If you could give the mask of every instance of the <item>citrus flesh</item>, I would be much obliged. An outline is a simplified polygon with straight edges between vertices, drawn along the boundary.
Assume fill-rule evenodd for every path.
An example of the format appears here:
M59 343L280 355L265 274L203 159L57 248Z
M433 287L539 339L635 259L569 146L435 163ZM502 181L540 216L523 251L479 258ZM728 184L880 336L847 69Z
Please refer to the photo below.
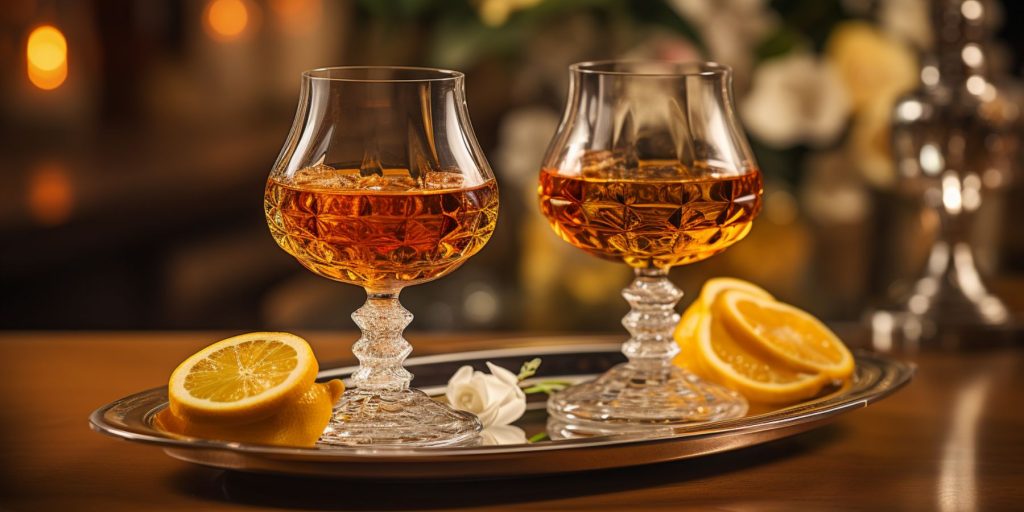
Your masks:
M778 302L766 291L752 283L732 278L712 278L705 283L698 297L684 312L673 335L681 351L673 362L701 377L737 390L752 402L777 405L795 402L816 396L830 381L850 378L854 369L854 358L839 339L813 316L794 307Z
M776 404L787 403L812 397L817 394L829 380L821 373L794 370L735 340L717 318L706 316L700 320L697 337L697 368L712 379L738 391L751 401Z
M775 301L730 291L721 295L713 305L714 315L720 318L732 337L755 349L759 349L784 362L791 367L810 372L820 372L833 379L844 379L850 376L854 369L854 360L851 353L833 332L815 317L795 307Z
M719 277L708 279L702 287L698 296L684 312L674 333L674 337L681 350L674 361L677 365L700 374L700 361L696 356L696 339L699 323L702 318L711 314L711 308L719 295L726 291L735 291L769 299L774 298L768 292L752 283L739 279L727 277Z
M214 420L223 423L245 423L269 417L277 413L283 406L296 400L308 390L315 380L318 370L318 364L308 343L300 337L288 333L272 332L257 332L232 337L215 343L192 355L177 367L169 378L168 393L171 413L184 420Z

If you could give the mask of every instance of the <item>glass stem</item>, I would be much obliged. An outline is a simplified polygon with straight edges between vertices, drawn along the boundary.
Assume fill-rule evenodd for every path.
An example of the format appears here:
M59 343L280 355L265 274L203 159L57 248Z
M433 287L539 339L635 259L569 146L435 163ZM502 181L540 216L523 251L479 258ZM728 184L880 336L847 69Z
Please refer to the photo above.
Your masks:
M633 309L623 318L622 323L632 336L623 344L622 351L633 365L662 366L671 364L672 358L680 351L672 336L680 317L674 308L684 293L670 282L667 269L637 269L634 281L621 293Z
M353 320L361 330L361 336L352 349L360 364L359 369L352 375L351 382L354 387L364 390L400 391L408 388L413 375L403 368L403 363L412 350L412 346L403 336L403 332L414 316L399 303L399 291L389 292L376 292L367 290L367 302L352 314Z

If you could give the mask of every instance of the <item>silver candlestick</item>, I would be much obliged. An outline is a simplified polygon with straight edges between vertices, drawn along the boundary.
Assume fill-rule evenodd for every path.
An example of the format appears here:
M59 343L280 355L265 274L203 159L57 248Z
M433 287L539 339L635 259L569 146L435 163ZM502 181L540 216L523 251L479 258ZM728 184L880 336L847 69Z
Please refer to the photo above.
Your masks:
M1020 140L1017 108L1009 103L991 79L988 45L992 25L987 2L976 0L933 0L931 4L936 45L932 54L925 57L919 90L898 101L894 110L892 137L894 158L899 175L899 192L919 197L940 223L924 268L907 293L897 299L895 308L873 311L869 316L874 347L884 350L897 344L912 348L919 344L950 346L970 345L968 334L1009 334L1015 322L1005 303L990 291L977 267L971 241L978 226L976 213L985 201L1008 184L1018 161Z

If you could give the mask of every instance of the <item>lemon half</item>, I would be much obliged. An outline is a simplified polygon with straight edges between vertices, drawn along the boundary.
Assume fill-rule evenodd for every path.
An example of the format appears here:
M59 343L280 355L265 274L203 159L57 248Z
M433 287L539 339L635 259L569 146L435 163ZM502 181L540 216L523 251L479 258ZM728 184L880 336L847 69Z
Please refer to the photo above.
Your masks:
M196 438L281 446L306 447L313 447L330 420L334 403L344 391L344 384L337 379L324 383L314 383L294 401L285 404L278 412L267 418L249 423L229 424L208 420L184 420L176 416L168 409L161 411L155 418L158 428L171 432Z
M318 371L318 365L311 348L305 340L292 334L279 332L255 332L232 337L215 343L194 354L179 365L171 375L168 389L170 409L174 415L185 420L216 420L222 422L249 422L270 417L285 405L293 402L303 395L314 382Z

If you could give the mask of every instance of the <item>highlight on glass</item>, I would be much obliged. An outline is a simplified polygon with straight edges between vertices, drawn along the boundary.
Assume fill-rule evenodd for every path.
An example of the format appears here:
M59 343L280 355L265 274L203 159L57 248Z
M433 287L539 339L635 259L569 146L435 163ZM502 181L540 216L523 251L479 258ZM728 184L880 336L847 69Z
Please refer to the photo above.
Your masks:
M414 317L398 303L402 288L440 278L457 269L486 244L494 229L499 208L496 181L472 131L465 100L463 74L455 71L401 67L337 67L305 71L294 124L268 180L265 197L265 215L275 241L309 270L325 278L364 287L368 301L351 316L363 333L352 349L360 364L319 443L323 445L375 445L442 446L474 443L482 426L474 415L453 409L408 386L413 377L402 365L412 348L401 333Z
M540 209L554 231L567 243L598 257L631 266L636 278L622 293L632 308L622 322L631 335L621 349L628 359L592 381L574 386L549 398L550 430L558 435L646 432L692 423L739 417L746 413L747 403L739 393L704 380L672 364L680 349L672 335L680 318L674 307L684 294L668 280L669 268L709 259L745 237L761 207L762 178L734 110L730 68L713 63L685 63L606 61L578 63L570 67L570 91L563 118L543 161L539 177Z

